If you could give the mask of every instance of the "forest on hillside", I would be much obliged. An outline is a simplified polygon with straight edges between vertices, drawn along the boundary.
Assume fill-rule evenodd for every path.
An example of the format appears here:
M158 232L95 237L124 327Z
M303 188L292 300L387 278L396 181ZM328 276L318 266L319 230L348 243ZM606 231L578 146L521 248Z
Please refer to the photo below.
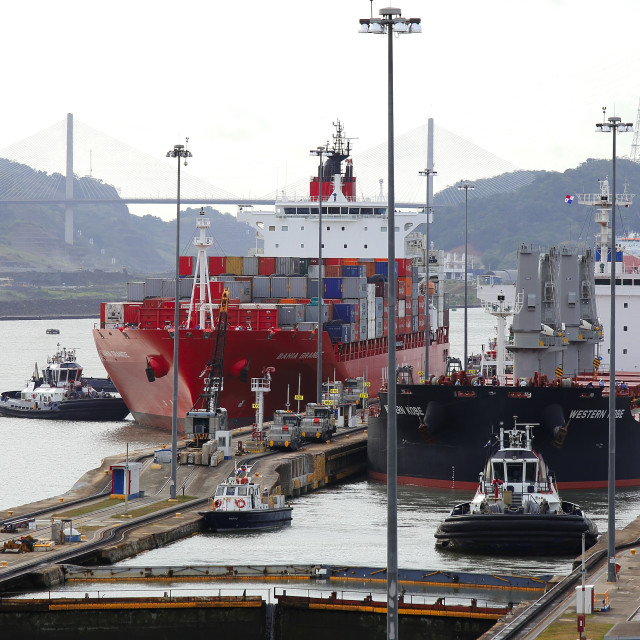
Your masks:
M175 262L175 221L165 221L152 214L140 216L131 214L125 204L97 204L77 205L75 212L73 246L64 243L64 206L8 204L0 201L0 272L27 269L46 271L71 271L79 269L126 270L130 273L160 273L173 271ZM505 193L504 182L500 176L476 182L479 188L469 192L467 213L469 253L487 268L511 268L515 266L517 248L524 243L545 248L554 245L592 247L597 229L592 209L579 205L576 197L571 205L565 203L565 196L599 192L599 179L610 178L611 161L589 159L577 167L563 172L534 171L522 172L526 179L509 181L525 185ZM454 185L434 197L434 216L429 238L435 248L462 253L464 249L465 207ZM244 255L256 245L255 234L249 225L238 222L235 216L205 207L214 237L211 255ZM22 183L28 183L37 172L28 167L0 159L3 164L0 192L5 193L7 189L19 191ZM640 190L640 164L620 158L617 163L617 190L620 194L626 185L630 194ZM182 210L180 217L181 253L193 253L191 241L195 234L195 220L200 208ZM640 230L639 205L635 204L618 211L617 228L621 234ZM60 175L50 177L53 192L59 191ZM114 189L97 181L95 189ZM93 179L84 176L79 182Z

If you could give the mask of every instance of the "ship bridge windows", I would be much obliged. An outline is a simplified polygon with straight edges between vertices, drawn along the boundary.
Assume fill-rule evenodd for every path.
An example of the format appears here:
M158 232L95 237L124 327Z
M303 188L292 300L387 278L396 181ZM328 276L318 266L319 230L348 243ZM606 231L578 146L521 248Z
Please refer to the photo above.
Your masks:
M373 208L367 207L362 207L360 210L361 214L364 215L373 215Z
M340 207L328 207L329 216L330 215L340 215L341 210Z
M226 487L226 495L229 496L234 496L236 493L236 487L234 486L230 486Z
M247 492L248 487L245 485L238 487L238 495L241 496L247 496L248 494L248 490Z
M307 207L301 207L297 208L297 214L300 215L309 215L310 213L310 209Z
M225 487L223 486L218 486L216 489L215 495L218 496L223 496L225 491Z
M502 461L493 461L493 478L496 480L504 481L504 466Z
M382 207L378 207L374 208L374 214L377 215L385 215L386 213L386 208Z
M281 231L288 231L288 225L282 225L281 227Z
M537 478L537 464L534 460L530 462L525 462L525 482L530 483L535 483Z
M507 482L514 483L521 483L523 475L523 465L521 461L516 463L507 463Z
M269 229L270 233L271 231L275 232L276 228L275 229L275 225L269 225L268 231Z
M284 211L285 215L296 215L297 211L295 207L284 207Z

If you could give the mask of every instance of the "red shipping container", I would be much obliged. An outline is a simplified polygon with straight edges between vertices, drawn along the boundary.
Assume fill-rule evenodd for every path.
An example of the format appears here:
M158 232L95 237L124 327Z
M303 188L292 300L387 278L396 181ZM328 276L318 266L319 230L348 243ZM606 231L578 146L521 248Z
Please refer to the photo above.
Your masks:
M264 276L269 276L275 274L276 265L276 261L275 257L269 257L259 256L258 267L259 275Z
M326 279L331 277L340 278L342 275L342 270L340 265L327 265L324 267L325 275Z
M128 303L124 305L124 320L125 324L139 325L140 320L140 310L142 307L142 303L137 304Z
M193 256L179 256L179 276L189 276L193 275L194 261Z
M214 276L219 275L226 272L226 256L209 256L209 271L210 275Z
M422 314L418 315L418 330L421 331L425 331L426 329L426 315Z
M388 336L389 334L389 323L388 318L386 315L383 319L383 336Z
M405 279L403 278L398 278L396 287L397 297L397 298L402 299L404 299L406 295L405 288Z
M214 281L210 281L210 289L212 300L218 301L221 300L222 296L225 286L225 282Z
M404 258L406 259L397 259L396 261L398 265L398 276L401 277L411 276L412 272L411 270L412 264L411 259Z
M341 266L342 264L342 259L340 258L325 258L323 261L326 267L327 266Z

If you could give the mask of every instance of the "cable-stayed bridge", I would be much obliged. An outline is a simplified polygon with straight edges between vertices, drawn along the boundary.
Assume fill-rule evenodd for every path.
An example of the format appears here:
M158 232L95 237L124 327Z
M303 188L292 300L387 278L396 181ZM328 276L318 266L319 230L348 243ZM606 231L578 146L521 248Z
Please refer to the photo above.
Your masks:
M68 243L73 244L73 209L75 205L99 203L140 204L171 204L176 202L175 179L175 165L134 148L74 119L70 113L67 118L54 125L0 151L0 203L29 204L59 204L67 207L65 238ZM512 191L532 181L530 174L437 125L434 129L435 168L441 176L453 176L451 184L460 179L472 180L501 176L491 182L491 193ZM417 174L426 165L427 149L427 124L395 138L395 181L396 205L400 208L415 208L424 206L425 180ZM181 205L272 205L276 199L276 191L252 198L231 193L193 175L184 167L181 172ZM387 171L387 145L382 144L354 156L359 191L368 198L385 192L384 183ZM454 204L464 199L457 189L437 190L435 204ZM308 175L286 185L285 191L289 193L308 193ZM28 166L37 171L25 171L22 178L13 163ZM491 195L476 189L475 197Z

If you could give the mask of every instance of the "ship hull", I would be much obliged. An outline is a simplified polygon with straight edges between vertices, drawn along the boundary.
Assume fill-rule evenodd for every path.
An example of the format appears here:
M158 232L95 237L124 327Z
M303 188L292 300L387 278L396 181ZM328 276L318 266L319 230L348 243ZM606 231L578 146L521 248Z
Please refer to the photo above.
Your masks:
M539 425L534 428L535 446L556 476L560 489L605 488L608 484L609 397L602 395L600 389L587 389L583 387L466 387L439 385L399 385L397 395L397 470L399 483L445 488L476 490L479 469L483 468L487 444L492 433L512 424L516 415L519 422L535 423ZM640 486L640 467L637 462L640 451L640 424L631 415L629 396L619 396L616 400L616 487ZM368 468L371 479L386 480L387 434L386 394L381 393L381 416L370 418L368 428Z
M84 399L61 401L55 409L27 409L11 406L11 402L0 402L0 415L7 417L29 418L34 419L87 421L122 421L130 412L122 398L82 398Z
M305 402L316 400L317 336L311 331L243 331L229 330L226 335L221 403L227 410L231 427L253 423L256 414L251 404L256 400L250 389L250 379L262 377L266 367L274 367L270 392L264 395L264 414L270 416L298 394L298 383ZM131 329L101 328L93 331L97 351L108 374L115 384L138 424L171 430L173 389L173 333L163 329ZM388 361L385 338L337 348L324 333L323 342L323 378L338 379L363 376L371 383L370 390L380 389ZM184 431L183 416L191 410L203 389L203 372L215 346L215 333L195 329L180 331L178 385L178 430ZM396 351L398 363L412 366L415 376L424 361L424 342ZM444 363L447 343L434 343L430 351L430 361ZM145 372L150 359L160 364L161 373L150 383ZM242 373L243 368L247 372L246 380Z
M206 530L215 532L232 530L237 531L273 528L287 525L291 523L293 507L284 507L282 508L276 508L242 511L222 511L216 510L200 513L204 520Z
M597 530L591 521L583 516L563 514L521 514L508 512L503 514L477 514L449 516L441 523L435 534L437 548L468 553L492 553L514 555L578 555L581 550L583 533L587 549L597 542Z

